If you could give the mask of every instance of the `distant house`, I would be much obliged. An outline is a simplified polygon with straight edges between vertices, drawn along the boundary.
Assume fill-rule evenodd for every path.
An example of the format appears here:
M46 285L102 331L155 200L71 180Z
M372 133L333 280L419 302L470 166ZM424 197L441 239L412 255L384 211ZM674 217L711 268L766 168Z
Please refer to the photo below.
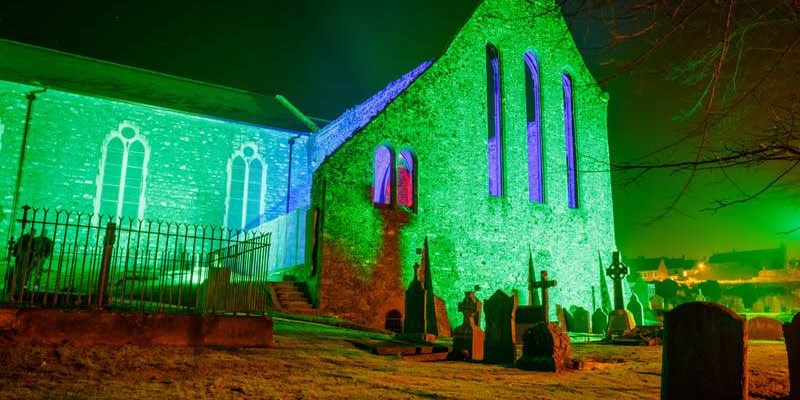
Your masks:
M761 271L771 271L785 269L788 265L788 259L785 245L781 244L778 248L743 251L734 251L714 254L709 258L705 274L707 279L724 280L745 280L758 277Z
M641 256L637 258L623 260L633 272L639 273L646 282L659 281L667 279L681 279L694 269L698 262L697 260L688 260L684 257L680 258L658 257L652 258L646 258Z

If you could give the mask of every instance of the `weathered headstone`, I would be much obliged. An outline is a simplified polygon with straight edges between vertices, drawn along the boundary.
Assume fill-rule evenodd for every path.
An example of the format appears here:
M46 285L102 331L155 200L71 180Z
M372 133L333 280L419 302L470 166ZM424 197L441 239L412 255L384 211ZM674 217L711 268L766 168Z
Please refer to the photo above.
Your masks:
M474 292L465 292L465 297L458 306L458 310L463 314L463 324L453 330L453 353L459 358L465 358L477 361L483 359L484 343L485 338L484 333L480 327L480 315L482 308L482 304L476 297Z
M572 318L571 331L578 333L591 333L591 317L589 311L581 307L576 307L572 314Z
M524 342L521 359L517 360L516 366L521 369L539 371L558 372L564 369L571 358L570 340L569 335L558 326L552 323L541 322L526 331L523 338Z
M543 308L540 306L518 306L515 315L515 344L523 343L522 337L527 330L537 323L544 321Z
M790 399L796 399L800 398L800 313L796 313L791 322L783 324L783 331L785 339L785 343L787 350L789 370L790 386Z
M435 341L439 333L435 299L433 293L428 254L428 243L426 236L422 250L417 249L421 254L421 262L414 265L414 276L405 294L405 317L402 338L413 340Z
M556 325L549 322L549 296L548 291L549 287L556 286L557 282L547 280L547 271L541 271L541 280L538 286L542 292L542 302L544 321L536 324L525 332L523 336L523 354L516 364L519 368L531 370L559 372L571 358L571 350L569 344L569 337L565 330Z
M501 290L497 290L486 302L484 308L486 320L486 328L484 346L484 361L491 364L513 364L516 358L516 351L514 325L514 318L517 305L517 294L515 293L511 296L507 295Z
M635 321L631 313L626 310L624 304L622 285L622 280L628 273L628 267L620 261L619 252L613 252L612 257L612 263L605 272L612 280L614 291L614 310L609 316L609 321L607 333L609 336L620 335L631 330L635 327Z
M608 315L601 309L598 307L592 315L591 327L593 334L602 334L606 333L608 322Z
M572 331L571 325L572 319L572 315L565 309L559 305L556 305L556 311L559 325L564 332L568 332Z
M636 326L642 326L644 321L644 308L637 296L634 292L631 296L626 308L633 315Z
M447 312L446 305L443 299L437 296L434 296L435 306L436 320L437 324L438 336L447 337L452 337L452 331Z
M748 339L753 340L769 340L776 341L781 340L784 338L782 326L781 322L775 319L767 317L756 317L751 319L747 320L747 325Z
M729 309L721 305L704 302L692 302L682 304L666 314L665 318L662 363L661 400L693 400L697 399L740 400L748 398L748 373L746 353L747 347L747 334L745 328L745 320Z
M655 311L664 310L664 298L661 296L656 294L650 297L650 303L651 309Z

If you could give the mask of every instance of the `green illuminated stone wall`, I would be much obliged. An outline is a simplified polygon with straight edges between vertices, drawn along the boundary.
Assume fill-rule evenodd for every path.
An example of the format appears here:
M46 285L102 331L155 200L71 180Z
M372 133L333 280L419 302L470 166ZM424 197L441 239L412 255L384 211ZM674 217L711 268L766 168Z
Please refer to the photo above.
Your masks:
M267 165L266 219L274 218L285 211L289 146L287 140L294 134L262 127L182 113L155 107L91 97L51 89L39 95L34 103L22 183L20 206L27 204L87 212L92 212L103 139L124 121L135 123L148 142L151 150L144 214L146 218L221 226L224 219L227 175L226 165L232 153L245 143L255 142ZM0 148L0 184L3 189L0 201L0 232L7 233L13 199L13 191L27 106L26 93L37 88L0 80L0 120L5 127ZM307 186L308 174L304 137L295 146L293 172L294 187Z
M420 257L414 252L428 235L435 293L445 300L452 324L462 322L455 308L465 292L479 284L479 298L487 299L496 289L520 290L521 304L527 304L527 262L529 248L534 252L537 271L544 268L560 283L551 295L552 304L591 306L591 285L598 285L597 253L601 251L606 262L615 246L610 177L607 171L608 143L606 124L607 97L588 72L559 13L545 10L553 6L551 1L485 0L459 33L445 53L381 114L334 153L315 173L312 202L324 209L320 271L310 286L318 288L318 302L323 309L380 327L387 310L404 308L402 291L413 275L412 266ZM385 142L397 151L406 146L414 150L418 164L418 212L376 208L370 200L374 149ZM502 197L489 197L487 185L486 43L492 43L499 49L502 65L505 191ZM541 71L545 202L541 204L528 202L524 54L530 49L536 53ZM561 77L567 71L573 78L579 176L579 209L567 207L567 182Z

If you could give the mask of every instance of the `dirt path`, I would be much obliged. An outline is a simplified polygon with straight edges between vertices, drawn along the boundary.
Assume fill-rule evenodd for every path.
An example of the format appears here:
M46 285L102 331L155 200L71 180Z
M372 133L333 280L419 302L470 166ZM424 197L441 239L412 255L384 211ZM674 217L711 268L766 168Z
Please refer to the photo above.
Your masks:
M294 399L337 398L342 399L393 399L416 398L449 399L659 399L661 347L622 347L576 344L572 347L576 357L584 360L584 370L559 374L528 372L510 368L460 362L419 363L403 361L397 357L372 356L346 340L377 339L379 335L334 328L313 324L276 320L276 347L268 349L204 349L164 347L146 348L132 346L87 348L20 346L7 342L0 344L0 399L74 399L97 398L122 399L141 398L198 399L241 398ZM785 348L782 343L753 342L750 347L751 391L754 399L781 399L788 391Z

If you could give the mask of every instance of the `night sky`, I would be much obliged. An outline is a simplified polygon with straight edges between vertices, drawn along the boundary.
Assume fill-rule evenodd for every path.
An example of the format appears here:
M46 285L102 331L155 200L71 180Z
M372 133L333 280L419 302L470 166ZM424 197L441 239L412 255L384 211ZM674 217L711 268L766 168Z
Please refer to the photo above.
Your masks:
M161 1L113 2L105 0L57 1L0 2L0 37L98 59L265 94L283 94L309 116L329 120L381 89L385 85L423 62L439 55L480 1L476 0L398 0L188 1ZM721 251L774 247L784 242L795 257L800 247L800 232L781 234L800 225L796 193L791 187L780 188L756 200L714 213L701 210L716 198L737 195L718 175L704 175L680 205L679 210L646 225L677 194L684 177L661 171L647 176L630 185L622 185L622 180L613 175L617 243L626 256L659 255L697 257ZM609 128L612 164L633 160L666 143L671 143L687 126L673 117L690 107L695 95L691 89L647 71L636 71L610 82L605 88L610 93ZM574 25L579 47L591 47L605 32L592 30L603 26ZM768 176L761 173L743 173L731 177L743 191L757 187ZM591 70L598 71L606 60L601 55L586 53L584 57ZM686 149L677 149L678 159Z

